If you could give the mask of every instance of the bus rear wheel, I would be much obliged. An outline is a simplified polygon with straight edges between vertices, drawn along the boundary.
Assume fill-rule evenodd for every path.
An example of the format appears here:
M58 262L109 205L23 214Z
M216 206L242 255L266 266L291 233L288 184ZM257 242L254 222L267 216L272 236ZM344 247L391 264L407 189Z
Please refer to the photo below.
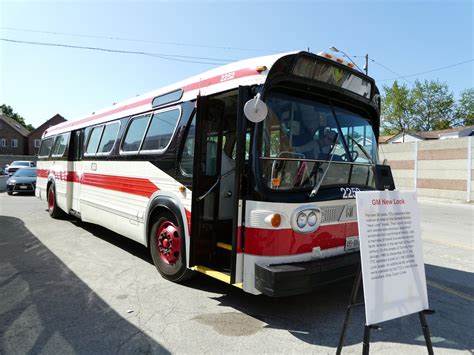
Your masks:
M48 207L48 212L52 218L57 219L61 218L63 216L63 212L62 211L57 204L56 198L55 185L54 183L51 183L48 189L47 197Z
M192 271L186 268L186 257L184 231L182 227L178 224L175 216L169 212L162 212L152 222L150 230L150 247L152 258L157 269L161 276L168 280L176 282L182 282L186 280L192 275Z

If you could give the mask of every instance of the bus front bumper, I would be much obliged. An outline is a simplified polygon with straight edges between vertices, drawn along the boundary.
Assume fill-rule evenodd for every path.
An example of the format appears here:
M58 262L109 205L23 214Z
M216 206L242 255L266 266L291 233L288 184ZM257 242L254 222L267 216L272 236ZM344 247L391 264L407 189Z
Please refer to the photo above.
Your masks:
M313 261L283 264L265 265L255 264L255 286L257 290L266 295L274 297L280 297L301 294L309 292L321 286L355 276L358 270L360 263L360 256L359 252L352 253Z

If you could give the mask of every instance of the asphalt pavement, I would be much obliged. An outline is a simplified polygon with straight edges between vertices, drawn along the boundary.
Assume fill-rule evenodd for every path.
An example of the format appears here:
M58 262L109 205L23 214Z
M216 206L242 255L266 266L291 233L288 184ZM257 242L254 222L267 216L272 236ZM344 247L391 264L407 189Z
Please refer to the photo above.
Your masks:
M0 192L0 354L42 353L46 354L141 353L215 354L232 353L300 353L334 354L336 349L352 286L351 282L340 283L305 295L283 298L249 295L238 289L200 275L182 285L169 282L159 276L145 247L100 227L80 222L76 219L52 220L46 212L46 204L32 196L9 196ZM474 205L420 201L421 216L430 307L437 311L428 318L435 354L473 353L474 345L474 273ZM426 350L417 314L382 323L383 330L372 332L371 353L424 354ZM343 354L361 354L365 310L361 307L353 313Z

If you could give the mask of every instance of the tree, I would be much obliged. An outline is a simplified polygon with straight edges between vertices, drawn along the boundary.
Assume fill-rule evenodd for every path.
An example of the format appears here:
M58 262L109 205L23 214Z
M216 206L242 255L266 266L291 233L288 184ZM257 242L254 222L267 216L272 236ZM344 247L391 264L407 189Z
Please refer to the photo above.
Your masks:
M6 116L13 119L23 126L24 127L33 132L34 128L31 124L27 125L23 117L17 113L14 112L12 107L8 105L4 104L0 105L0 110L4 116Z
M396 80L391 87L387 86L383 86L385 94L382 99L382 122L383 134L395 134L412 130L414 128L413 109L414 104L410 89L405 85L399 85Z
M413 108L413 117L415 120L415 128L419 131L426 131L444 129L449 128L460 123L456 119L454 114L455 104L453 93L449 91L447 84L436 81L430 81L426 80L422 82L417 80L414 87L411 91L412 99L414 103Z
M462 121L464 126L474 125L474 89L470 88L463 91L461 93L460 99L458 100L456 108L455 113L456 118Z

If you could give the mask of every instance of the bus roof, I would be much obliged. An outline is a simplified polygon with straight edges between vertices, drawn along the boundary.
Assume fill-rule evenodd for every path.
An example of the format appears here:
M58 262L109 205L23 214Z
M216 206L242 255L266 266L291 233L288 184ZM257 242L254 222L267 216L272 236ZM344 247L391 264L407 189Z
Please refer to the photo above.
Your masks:
M152 102L155 97L181 89L183 90L183 95L178 102L193 100L199 95L207 95L232 89L242 85L256 85L264 83L268 73L275 62L279 59L287 55L298 53L297 51L259 57L244 60L228 64L153 91L127 100L73 120L64 122L50 128L44 132L43 138L49 136L93 125L152 110L153 109Z

